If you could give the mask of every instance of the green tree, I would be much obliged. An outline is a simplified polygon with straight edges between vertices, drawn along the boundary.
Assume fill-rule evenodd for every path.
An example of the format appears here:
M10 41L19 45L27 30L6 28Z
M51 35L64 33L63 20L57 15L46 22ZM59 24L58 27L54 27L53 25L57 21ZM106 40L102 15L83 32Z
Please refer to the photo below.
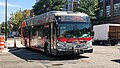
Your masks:
M64 9L62 8L65 8L66 0L52 0L52 8L50 9L54 10L58 10L57 11Z
M10 19L10 23L16 26L17 27L19 27L22 21L25 19L29 18L30 14L30 10L27 10L23 11L19 11L15 13L12 13Z
M1 33L5 33L5 22L2 22L0 25ZM8 31L9 30L8 27L7 25L7 30ZM9 22L7 22L7 24L8 25Z
M6 22L2 22L0 25L1 31L1 33L5 33L5 27L4 23Z
M26 19L30 17L31 10L24 10L23 13L23 19Z
M9 28L9 32L16 31L18 31L18 29L20 25L23 20L23 13L20 11L19 11L15 13L12 13L10 19L10 23L8 24Z
M12 13L10 19L10 23L17 26L18 28L20 24L23 20L23 13L21 12L15 12L17 13Z
M95 19L96 19L95 12L97 10L98 6L98 0L80 0L80 3L78 5L78 9L74 11L78 11L83 12L89 15L92 20Z
M14 24L17 26L19 26L23 20L23 13L21 12L16 12L15 15L15 20Z
M56 10L56 11L61 10L63 10L61 9L65 7L65 1L67 0L41 0L37 2L33 7L33 12L34 10L35 15L39 15L46 12Z

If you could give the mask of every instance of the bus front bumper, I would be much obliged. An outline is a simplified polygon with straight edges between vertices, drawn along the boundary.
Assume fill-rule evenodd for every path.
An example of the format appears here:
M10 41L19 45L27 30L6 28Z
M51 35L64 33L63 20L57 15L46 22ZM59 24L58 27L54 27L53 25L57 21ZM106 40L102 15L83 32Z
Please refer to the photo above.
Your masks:
M57 51L57 55L62 55L75 54L79 54L88 53L92 53L93 51L93 49L75 49L73 50L60 51Z
M93 53L93 49L84 49L84 53Z

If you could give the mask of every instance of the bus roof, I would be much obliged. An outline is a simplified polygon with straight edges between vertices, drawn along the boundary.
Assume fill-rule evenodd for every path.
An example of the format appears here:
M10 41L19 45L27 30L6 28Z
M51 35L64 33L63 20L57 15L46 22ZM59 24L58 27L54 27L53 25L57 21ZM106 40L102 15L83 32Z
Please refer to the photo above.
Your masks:
M40 15L30 18L25 20L27 26L29 26L41 24L50 22L54 22L55 20L55 16L79 16L84 17L82 16L87 17L88 17L88 15L84 13L79 12L65 11L50 11L45 13L44 13Z
M61 15L70 16L88 16L88 15L84 13L78 12L66 11L52 11L50 12L56 15L54 16L60 16L58 15L63 16Z

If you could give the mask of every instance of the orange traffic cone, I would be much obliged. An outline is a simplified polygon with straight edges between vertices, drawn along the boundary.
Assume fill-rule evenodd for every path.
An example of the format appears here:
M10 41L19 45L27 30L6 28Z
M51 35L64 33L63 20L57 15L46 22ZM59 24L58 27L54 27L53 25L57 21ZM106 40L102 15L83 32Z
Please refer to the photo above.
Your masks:
M10 50L6 48L8 47L6 47L4 37L0 37L0 53L4 52L8 52Z
M5 47L5 43L4 45L5 40L4 42L4 37L0 37L0 50L3 50Z

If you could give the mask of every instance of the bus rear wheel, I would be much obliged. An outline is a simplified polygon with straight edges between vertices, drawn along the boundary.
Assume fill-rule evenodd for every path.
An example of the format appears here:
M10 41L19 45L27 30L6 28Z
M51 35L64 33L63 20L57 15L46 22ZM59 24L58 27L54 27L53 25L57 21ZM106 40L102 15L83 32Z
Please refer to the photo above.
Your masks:
M25 40L24 45L26 49L30 49L29 48L27 45L27 40Z

